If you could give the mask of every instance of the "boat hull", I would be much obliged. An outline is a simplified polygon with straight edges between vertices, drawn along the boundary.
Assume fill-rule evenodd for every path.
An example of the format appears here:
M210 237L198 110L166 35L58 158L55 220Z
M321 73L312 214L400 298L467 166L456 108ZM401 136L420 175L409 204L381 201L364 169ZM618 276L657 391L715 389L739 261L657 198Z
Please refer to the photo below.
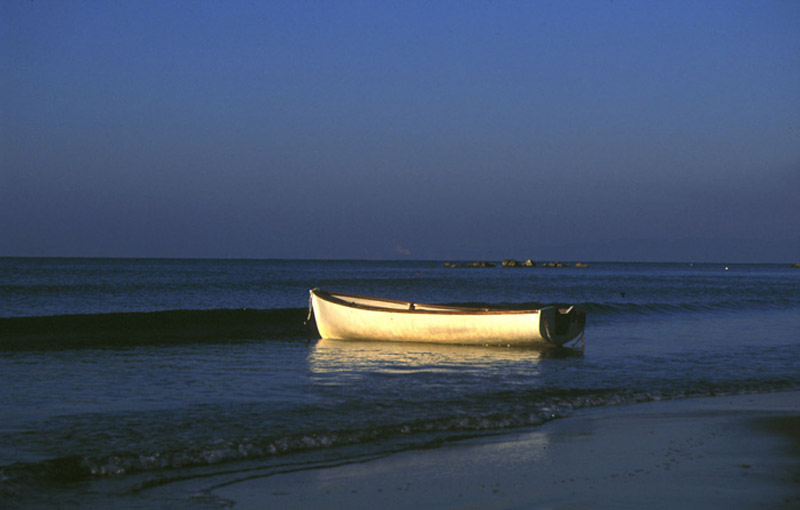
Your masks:
M344 340L369 340L484 345L530 345L541 344L562 345L576 339L582 334L586 315L575 309L559 310L554 307L547 307L536 310L490 310L429 305L327 292L314 289L311 293L311 305L319 333L324 338Z

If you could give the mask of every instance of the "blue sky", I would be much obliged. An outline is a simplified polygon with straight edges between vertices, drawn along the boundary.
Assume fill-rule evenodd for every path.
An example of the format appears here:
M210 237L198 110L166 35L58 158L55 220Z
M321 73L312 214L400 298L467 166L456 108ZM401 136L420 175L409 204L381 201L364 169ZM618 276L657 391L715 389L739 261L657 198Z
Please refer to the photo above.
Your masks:
M0 256L81 256L491 259L506 258L671 261L800 261L800 1L378 2L121 2L2 1L0 18Z

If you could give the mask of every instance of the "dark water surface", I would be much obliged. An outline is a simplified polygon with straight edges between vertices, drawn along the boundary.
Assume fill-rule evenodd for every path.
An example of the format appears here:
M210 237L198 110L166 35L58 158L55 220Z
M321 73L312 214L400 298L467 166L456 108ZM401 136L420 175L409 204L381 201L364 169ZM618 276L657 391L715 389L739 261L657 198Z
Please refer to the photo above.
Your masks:
M117 507L219 506L207 489L244 477L354 460L404 449L433 446L452 439L534 426L584 407L697 396L800 388L800 270L775 265L671 264L592 264L587 268L443 268L441 262L74 259L5 259L0 259L0 497L3 506L42 506ZM588 314L585 351L343 342L318 340L314 328L305 326L308 291L311 287L432 303L479 303L518 306L558 303L579 304Z

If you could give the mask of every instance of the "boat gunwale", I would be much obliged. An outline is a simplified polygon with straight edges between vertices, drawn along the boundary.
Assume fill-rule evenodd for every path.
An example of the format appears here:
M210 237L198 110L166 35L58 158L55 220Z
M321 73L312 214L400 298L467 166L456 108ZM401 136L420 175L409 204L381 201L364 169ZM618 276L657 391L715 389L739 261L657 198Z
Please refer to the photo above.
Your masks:
M540 309L511 310L507 309L497 309L462 307L443 305L433 305L429 304L360 295L326 291L312 288L311 293L322 299L331 303L352 308L373 311L396 313L443 315L506 315L539 314ZM426 309L390 308L369 305L347 301L339 297L352 298L405 305L413 305L429 308L435 308L435 310Z

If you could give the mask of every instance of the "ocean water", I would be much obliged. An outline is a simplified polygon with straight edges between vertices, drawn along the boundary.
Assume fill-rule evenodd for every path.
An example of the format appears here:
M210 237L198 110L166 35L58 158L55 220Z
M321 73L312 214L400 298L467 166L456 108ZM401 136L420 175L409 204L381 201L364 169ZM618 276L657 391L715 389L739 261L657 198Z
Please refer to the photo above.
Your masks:
M444 268L442 262L418 261L170 260L108 259L0 259L0 507L69 507L92 508L225 507L213 489L244 479L362 460L412 448L424 448L463 438L532 428L584 408L667 399L800 389L800 270L783 265L667 264L591 263L588 268ZM584 349L520 349L500 345L479 347L320 340L312 323L306 326L308 291L311 287L431 303L475 303L520 307L554 303L576 304L588 312Z

